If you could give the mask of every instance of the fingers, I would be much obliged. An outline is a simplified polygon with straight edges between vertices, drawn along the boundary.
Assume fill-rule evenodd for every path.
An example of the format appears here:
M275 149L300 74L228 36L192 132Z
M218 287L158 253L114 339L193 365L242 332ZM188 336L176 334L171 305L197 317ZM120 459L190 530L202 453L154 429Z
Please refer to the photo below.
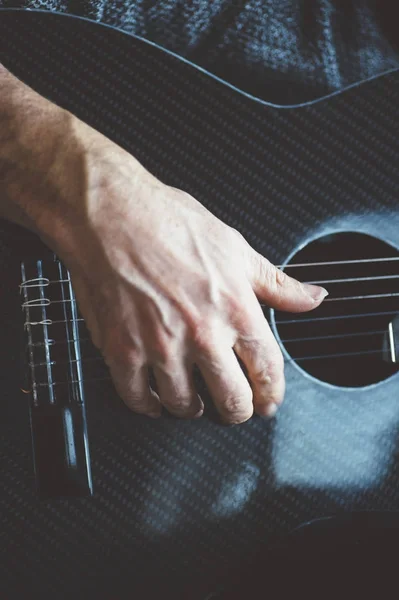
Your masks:
M301 283L276 267L260 254L254 250L248 244L247 251L247 276L257 297L262 300L275 309L296 312L301 312L311 310L317 308L328 293L325 289L319 286Z
M146 365L138 366L112 363L110 366L111 375L118 393L129 408L133 411L139 414L144 414L151 417L156 418L161 415L161 405L159 401L159 396L151 388L149 384L148 369Z
M273 417L283 400L285 391L284 368L284 360L278 344L264 316L261 307L253 294L253 303L251 302L244 318L238 326L241 332L234 346L234 350L243 362L247 370L253 393L253 403L255 412L259 415Z
M281 352L258 303L254 295L254 305L246 313L246 320L240 323L241 332L233 348L217 346L206 350L202 348L195 357L222 420L231 424L243 423L252 416L254 409L259 415L272 417L283 400L285 388L283 362ZM172 414L181 418L196 418L203 414L204 405L196 391L192 375L192 365L174 359L166 364L152 365L158 389L158 395L149 385L147 364L139 366L111 363L110 369L117 391L130 409L137 413L155 417L161 416L161 404ZM234 351L244 363L248 373L249 383L239 364Z
M134 353L129 362L119 354L118 363L108 362L117 391L131 410L138 413L153 416L160 416L162 404L171 414L181 418L192 418L202 416L204 405L196 391L192 371L193 363L196 362L201 371L217 409L223 421L232 424L244 423L252 416L254 409L261 416L273 416L283 400L285 388L284 377L284 363L280 349L252 289L248 286L248 297L239 304L247 308L236 313L237 319L233 318L236 334L233 341L220 342L212 344L209 340L196 345L196 350L190 361L166 358L157 361L151 360L151 364L157 384L158 396L150 387L148 376L148 366L134 360ZM247 370L249 383L239 364L236 355L242 360Z
M147 365L137 366L133 362L129 365L124 361L117 364L111 362L110 367L111 374L118 392L128 407L134 412L154 417L160 416L162 405L172 414L181 418L192 418L201 416L204 408L203 402L195 390L195 386L192 376L192 368L182 362L174 361L164 365L158 364L152 366L158 389L158 395L150 386Z
M216 349L201 350L200 354L196 358L196 362L200 369L214 401L216 407L222 418L226 423L235 424L241 423L246 421L253 415L252 391L244 374L231 347L223 347L219 345Z
M159 396L161 404L172 414L178 417L187 418L196 418L202 415L204 407L202 400L195 390L195 385L192 376L192 365L184 364L182 361L169 362L167 366L161 365L152 366L158 389Z

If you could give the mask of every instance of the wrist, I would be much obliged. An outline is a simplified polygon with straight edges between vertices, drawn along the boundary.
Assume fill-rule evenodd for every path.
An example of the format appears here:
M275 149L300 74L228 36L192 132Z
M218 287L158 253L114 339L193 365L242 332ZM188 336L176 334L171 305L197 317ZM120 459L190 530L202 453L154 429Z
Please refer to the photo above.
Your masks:
M42 97L5 70L0 71L0 181L2 194L0 200L0 215L35 232L57 253L72 256L80 251L78 247L89 237L96 237L108 211L107 205L128 187L128 197L132 195L144 175L150 175L130 154L72 114Z
M0 179L1 185L0 216L15 222L37 232L41 215L47 210L55 191L54 184L50 176L54 162L62 146L62 140L68 119L67 112L42 97L17 79L1 65L0 72L0 87L2 91L0 95Z

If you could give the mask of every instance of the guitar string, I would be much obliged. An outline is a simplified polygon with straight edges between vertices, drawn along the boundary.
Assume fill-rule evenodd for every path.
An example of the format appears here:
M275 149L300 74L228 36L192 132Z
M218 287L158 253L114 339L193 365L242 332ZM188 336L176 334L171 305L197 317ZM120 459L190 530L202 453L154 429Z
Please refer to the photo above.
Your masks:
M48 278L39 277L33 279L27 280L20 285L20 289L32 287L37 287L42 288L53 283L70 283L70 279L49 280ZM288 266L300 266L304 267L313 266L320 266L330 264L351 264L361 262L385 262L393 260L399 260L399 256L388 259L367 259L355 261L334 261L319 263L299 263ZM284 343L296 341L307 341L321 339L330 339L344 337L356 337L360 335L371 335L384 332L368 332L353 334L345 334L333 336L320 336L304 338L294 338L280 341ZM27 301L22 304L22 308L27 307L41 307L59 303L76 302L76 299L59 300L51 301L46 298L40 298ZM325 299L325 301L338 301L382 298L399 296L399 292L389 294L378 294L332 298ZM385 279L395 279L399 276L381 276L377 277L352 278L337 280L323 280L323 283L341 283L359 281L369 281ZM327 355L317 355L310 357L301 357L290 359L295 361L304 360L308 360L318 358L328 358L336 356L353 356L355 353L340 353L339 355L335 354ZM82 319L74 319L59 321L54 321L50 319L46 319L39 322L35 322L25 323L25 325L49 325L58 322L75 322ZM31 365L32 366L45 366L48 362ZM90 360L101 360L101 357L93 359L84 359L85 361ZM293 321L299 322L304 321L303 319L297 319ZM396 314L391 311L387 314ZM349 315L358 317L362 315ZM367 353L367 351L363 351L361 354ZM379 351L368 351L374 353ZM57 364L53 362L50 364Z
M312 317L296 319L280 319L275 321L275 323L281 325L297 323L305 323L317 321L328 321L345 319L358 318L362 318L378 316L390 315L394 315L398 314L398 311L380 311L378 312L372 312L355 314L343 315L320 317ZM261 304L262 307L268 308L267 305Z
M395 297L399 296L399 292L394 292L396 293L375 294L371 294L356 296L349 296L333 298L327 298L322 302L330 302L345 301L356 300L375 299L380 298Z
M74 380L74 379L63 381L56 381L52 382L52 385L65 385L73 383L86 383L92 381L110 381L112 380L111 376L103 376L99 377L85 377L81 380ZM344 353L327 355L322 358L333 358L349 356L371 355L382 352L379 350L371 350L369 351ZM287 364L293 362L299 362L305 360L310 360L319 359L321 356L315 355L316 356L300 357L296 358L284 359L284 363ZM39 382L32 383L32 387L49 387L49 383Z
M318 280L312 281L305 281L304 283L314 284L315 285L323 284L346 283L370 281L385 280L399 279L399 275L383 275L385 276L364 277L337 279Z
M289 268L299 268L321 266L341 265L348 264L376 263L381 262L388 262L399 261L399 255L394 257L384 257L361 259L357 259L333 261L326 261L307 263L289 263L285 265L276 265L276 268L282 269ZM70 278L51 280L45 277L37 277L21 282L19 288L28 287L35 287L39 285L43 285L46 286L52 283L70 282ZM42 282L41 284L32 282L38 282Z
M363 318L377 316L381 316L394 315L398 314L398 311L390 310L392 311L385 311L373 312L354 314L333 316L290 319L285 320L283 319L276 320L275 323L281 325L297 323L299 324L316 321L329 321L356 318ZM35 326L44 325L63 324L75 322L84 322L84 318L77 318L75 319L67 319L55 320L47 319L40 321L26 321L23 326ZM261 304L260 306L268 309L268 305Z
M377 331L358 332L354 333L338 334L327 335L308 337L301 337L281 339L281 343L288 343L312 341L331 339L349 338L384 334L388 332L385 330L375 330ZM90 338L79 338L77 339L73 338L69 340L50 340L47 344L49 346L68 344L73 344L77 342L82 343L92 342ZM25 349L39 347L45 347L46 343L42 342L30 343L28 342Z
M280 269L301 267L328 266L333 265L356 264L369 263L386 262L399 261L399 256L394 257L384 257L365 259L357 259L334 261L327 261L308 263L289 263L285 265L276 265L276 267Z
M323 354L295 357L288 359L284 359L284 363L297 362L305 360L310 360L332 358L339 358L349 356L358 356L372 354L379 354L383 351L380 349L373 350L368 350L352 352ZM99 361L103 362L103 356L98 357L87 357L79 359L68 359L68 361L45 361L38 363L28 363L29 367L55 366L53 365L61 366L65 366L71 363L80 363L95 362Z
M395 293L374 294L370 294L354 296L347 296L332 298L326 298L322 303L331 302L361 300L395 297L399 297L399 292L393 292ZM60 304L75 303L78 301L75 299L53 300L46 298L36 298L23 302L21 305L22 308L28 307L32 308L37 307L47 307L53 304Z
M303 283L308 283L316 285L330 283L348 283L366 281L373 281L386 280L399 279L399 274L393 275L369 276L348 278L304 281ZM65 283L69 283L71 279L50 280L46 278L34 278L21 283L19 287L21 291L25 288L47 287L51 284ZM291 264L283 266L277 266L277 268L283 269L289 267L304 267L326 265L332 265L336 263L332 262L329 262L327 263L313 263ZM365 260L364 262L376 262L377 258L369 261ZM351 261L346 261L345 264L347 264ZM342 260L339 264L342 264Z

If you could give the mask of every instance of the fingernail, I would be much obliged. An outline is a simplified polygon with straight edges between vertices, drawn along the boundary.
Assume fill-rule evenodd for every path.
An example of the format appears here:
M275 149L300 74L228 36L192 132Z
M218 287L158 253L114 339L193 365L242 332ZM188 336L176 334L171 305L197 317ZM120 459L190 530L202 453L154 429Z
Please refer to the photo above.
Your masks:
M276 414L278 409L278 405L274 403L269 403L271 404L266 404L258 408L258 413L262 416L270 418L273 418Z
M310 284L304 283L302 284L307 294L316 302L323 300L329 293L328 292L325 288Z

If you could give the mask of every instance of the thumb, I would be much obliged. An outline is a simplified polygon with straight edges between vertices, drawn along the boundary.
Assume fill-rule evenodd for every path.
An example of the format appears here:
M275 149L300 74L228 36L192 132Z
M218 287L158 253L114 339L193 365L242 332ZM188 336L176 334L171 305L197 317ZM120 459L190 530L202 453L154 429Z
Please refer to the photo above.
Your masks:
M319 286L303 283L291 277L281 270L276 267L260 254L250 247L249 259L248 278L257 297L267 303L271 307L279 310L293 312L303 312L317 308L328 294L327 290Z

